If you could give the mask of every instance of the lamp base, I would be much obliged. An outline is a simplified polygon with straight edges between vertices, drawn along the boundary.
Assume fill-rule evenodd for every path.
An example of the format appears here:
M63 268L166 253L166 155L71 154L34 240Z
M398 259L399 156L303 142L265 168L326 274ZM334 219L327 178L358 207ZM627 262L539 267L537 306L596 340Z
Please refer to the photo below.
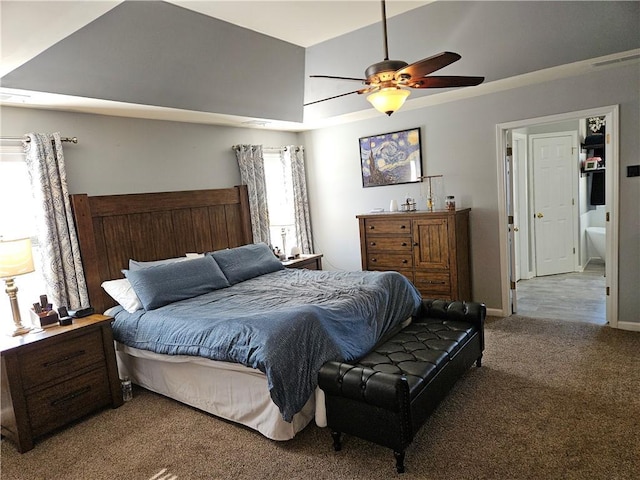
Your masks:
M8 332L10 336L14 336L12 337L23 335L29 333L31 330L31 328L20 325L21 326L16 326L13 330Z
M13 278L5 278L6 288L5 292L8 294L10 301L12 312L14 324L13 330L10 330L9 332L11 336L17 336L22 335L28 333L31 329L22 325L21 320L20 312L17 299L17 293L18 289L15 285Z

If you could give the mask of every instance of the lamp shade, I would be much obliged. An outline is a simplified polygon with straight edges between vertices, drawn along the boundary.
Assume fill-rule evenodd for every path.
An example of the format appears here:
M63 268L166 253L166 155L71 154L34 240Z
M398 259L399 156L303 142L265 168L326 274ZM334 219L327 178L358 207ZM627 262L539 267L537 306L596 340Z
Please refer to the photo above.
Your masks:
M406 99L410 94L410 91L397 87L387 87L389 88L384 88L367 96L367 100L373 105L375 109L390 116L393 113L399 109L404 103Z
M11 278L23 274L29 273L34 271L34 267L32 253L32 247L30 238L25 238L16 240L4 241L0 240L0 278Z

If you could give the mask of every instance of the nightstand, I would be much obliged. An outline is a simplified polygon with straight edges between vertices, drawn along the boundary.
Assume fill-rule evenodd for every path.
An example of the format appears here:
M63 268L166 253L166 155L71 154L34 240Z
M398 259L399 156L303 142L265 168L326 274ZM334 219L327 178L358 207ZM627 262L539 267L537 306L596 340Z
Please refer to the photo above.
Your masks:
M287 268L309 269L312 270L322 270L322 264L321 259L323 255L321 254L301 254L299 258L281 262Z
M0 338L1 374L2 434L13 440L22 454L34 447L34 439L106 406L119 407L123 403L115 356L111 323L113 319L107 316L96 314L84 318L74 319L72 325L51 327L41 332L31 333L17 337Z

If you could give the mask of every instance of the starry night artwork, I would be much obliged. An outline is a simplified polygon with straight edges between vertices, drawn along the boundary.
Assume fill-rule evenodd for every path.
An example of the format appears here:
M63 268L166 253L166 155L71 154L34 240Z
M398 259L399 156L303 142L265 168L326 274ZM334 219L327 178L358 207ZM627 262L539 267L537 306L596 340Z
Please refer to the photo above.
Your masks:
M359 138L360 153L363 187L368 187L419 182L422 174L421 147L420 128L406 130Z

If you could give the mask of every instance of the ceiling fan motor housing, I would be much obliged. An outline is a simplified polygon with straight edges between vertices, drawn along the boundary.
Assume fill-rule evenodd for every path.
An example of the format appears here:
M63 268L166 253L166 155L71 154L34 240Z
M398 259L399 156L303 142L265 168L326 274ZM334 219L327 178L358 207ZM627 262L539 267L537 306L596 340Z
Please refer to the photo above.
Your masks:
M385 60L371 65L365 70L365 75L367 79L367 84L386 82L394 79L396 71L405 67L409 64L399 60Z

